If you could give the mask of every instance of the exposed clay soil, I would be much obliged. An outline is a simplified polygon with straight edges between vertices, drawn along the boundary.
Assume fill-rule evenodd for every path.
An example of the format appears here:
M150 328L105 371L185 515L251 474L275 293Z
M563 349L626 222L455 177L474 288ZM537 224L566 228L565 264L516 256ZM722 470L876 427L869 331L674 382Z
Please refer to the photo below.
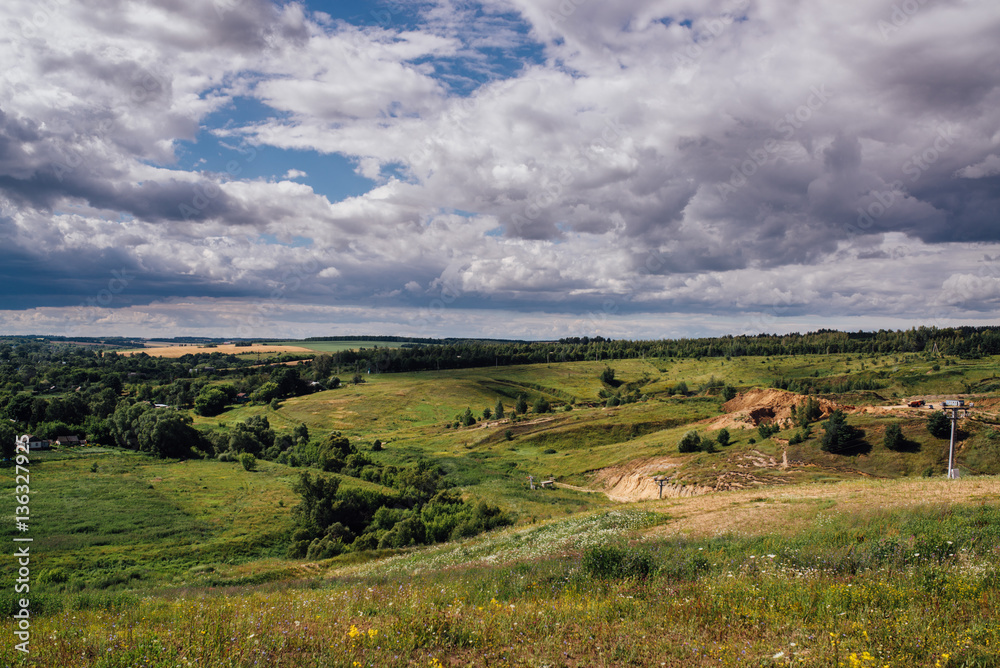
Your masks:
M741 393L722 406L727 414L716 418L707 425L707 430L732 429L753 429L759 425L791 420L793 406L803 406L809 397L778 389L756 389ZM854 406L841 405L823 398L813 398L818 402L823 418L827 416L838 408L848 412L854 411Z
M653 478L654 474L661 473L679 465L681 461L672 457L657 457L635 460L627 463L602 469L592 478L595 485L603 490L609 499L620 502L628 502L660 498L660 488ZM713 491L710 487L676 485L667 483L662 489L662 498L673 498L707 493Z

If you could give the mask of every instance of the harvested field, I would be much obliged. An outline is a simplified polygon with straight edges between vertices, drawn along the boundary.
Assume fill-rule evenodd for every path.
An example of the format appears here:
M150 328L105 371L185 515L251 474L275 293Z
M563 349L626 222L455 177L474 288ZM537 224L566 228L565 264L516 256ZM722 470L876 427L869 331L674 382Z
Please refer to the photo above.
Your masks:
M177 358L190 354L207 353L238 354L273 353L301 353L314 354L315 351L305 348L296 346L278 345L255 344L251 346L237 346L233 344L222 344L210 347L194 345L181 345L157 347L153 347L124 351L120 354L128 356L140 353L144 353L152 357Z

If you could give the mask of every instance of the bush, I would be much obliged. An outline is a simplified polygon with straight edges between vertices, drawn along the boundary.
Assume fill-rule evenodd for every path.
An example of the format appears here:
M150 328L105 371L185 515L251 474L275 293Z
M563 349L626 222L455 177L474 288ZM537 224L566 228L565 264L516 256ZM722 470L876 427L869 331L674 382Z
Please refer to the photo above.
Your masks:
M734 386L726 385L723 389L722 394L723 400L727 402L731 400L736 396L737 392Z
M535 413L539 414L548 413L550 410L550 404L546 399L542 397L538 397L533 404L533 409Z
M686 433L679 442L678 447L679 452L686 453L696 452L700 450L701 444L701 440L696 431L691 430Z
M904 449L905 443L905 439L902 434L900 426L898 423L892 423L887 426L885 432L883 442L884 446L888 449L896 451Z
M780 431L780 426L776 423L768 424L763 423L759 424L757 429L761 439L766 439Z
M838 409L831 414L829 419L823 423L825 432L821 441L821 449L827 452L836 453L845 452L849 443L860 438L860 431L856 428L847 424L846 419L842 411Z
M591 577L596 579L629 578L643 579L652 574L655 569L655 562L651 555L629 548L611 545L604 545L591 547L584 553L581 564L584 572Z
M729 432L725 427L718 432L717 439L720 446L728 446L731 437Z
M244 453L239 456L239 461L243 468L247 471L255 471L257 466L257 458L253 454L249 453Z
M375 440L372 446L372 451L375 452L381 451L383 450L383 446L382 442L378 439L375 439Z
M935 411L929 417L927 421L927 431L937 438L950 439L951 429L951 420L947 417L943 411Z

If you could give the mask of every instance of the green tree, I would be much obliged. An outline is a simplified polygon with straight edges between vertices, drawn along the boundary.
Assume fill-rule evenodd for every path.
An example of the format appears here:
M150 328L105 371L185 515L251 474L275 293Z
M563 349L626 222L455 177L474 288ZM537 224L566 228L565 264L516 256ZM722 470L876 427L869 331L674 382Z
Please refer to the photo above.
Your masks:
M90 414L102 418L106 418L113 414L119 400L119 396L110 388L103 388L92 396L89 403Z
M607 366L606 366L600 375L600 379L602 383L610 385L615 385L615 370Z
M498 419L504 419L504 409L502 401L499 398L494 409L494 416Z
M906 441L902 433L899 423L892 423L886 426L883 443L886 448L894 451L904 449Z
M224 412L228 401L228 396L224 391L216 387L206 387L197 396L194 403L194 411L201 416L212 417Z
M766 439L780 430L780 426L776 423L767 424L762 422L757 428L759 434L762 439Z
M475 424L476 420L474 416L471 411L471 409L467 407L466 411L461 415L460 422L465 426L470 426Z
M533 403L533 409L535 413L539 414L548 413L551 407L548 401L543 397L539 396Z
M528 408L526 400L524 394L519 394L516 401L515 408L515 412L520 415L527 413Z
M795 417L796 426L804 427L818 419L822 414L822 410L817 400L813 397L808 397L805 403L798 407Z
M135 427L136 439L139 450L164 458L169 457L183 458L190 455L192 448L197 446L200 441L200 434L191 426L192 418L169 409L155 409L144 412L138 419Z
M946 439L950 439L951 429L951 420L947 417L943 411L934 411L928 418L926 427L929 433L938 438Z
M11 460L16 454L16 443L18 436L17 431L13 425L4 419L0 424L0 452L5 460Z
M700 451L701 446L701 439L696 431L692 430L685 433L684 435L678 444L678 450L682 453L688 453Z
M482 415L484 420L488 420L492 417L492 412L490 408L486 407L483 411Z
M834 411L823 425L825 432L821 440L821 449L827 452L836 453L843 452L849 443L860 437L859 429L847 424L845 414L839 409Z
M239 461L242 466L246 471L251 472L256 470L257 466L257 458L253 454L249 453L243 453L240 457Z
M307 443L309 439L309 433L307 425L305 423L301 423L292 430L292 437L295 443L302 444Z
M251 399L256 402L263 403L268 403L274 399L279 397L279 389L277 384L273 382L265 382L254 391L251 394Z
M722 394L723 400L727 402L731 400L736 397L737 391L734 387L729 385L725 385L723 389Z
M719 445L724 446L728 445L731 437L729 432L726 428L722 428L717 434L717 438Z

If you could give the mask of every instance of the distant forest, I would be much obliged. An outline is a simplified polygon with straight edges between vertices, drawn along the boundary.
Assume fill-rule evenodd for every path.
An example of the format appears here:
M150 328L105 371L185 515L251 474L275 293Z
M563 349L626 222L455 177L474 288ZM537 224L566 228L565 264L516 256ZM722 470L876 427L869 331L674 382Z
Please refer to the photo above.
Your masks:
M832 354L872 354L933 352L966 358L1000 354L1000 327L981 327L937 328L921 327L904 331L848 332L825 330L805 334L734 336L669 340L614 340L601 337L572 337L553 342L508 342L479 340L439 342L435 345L416 344L403 348L367 348L331 353L334 366L347 366L374 373L466 368L551 362L653 358L684 358Z

